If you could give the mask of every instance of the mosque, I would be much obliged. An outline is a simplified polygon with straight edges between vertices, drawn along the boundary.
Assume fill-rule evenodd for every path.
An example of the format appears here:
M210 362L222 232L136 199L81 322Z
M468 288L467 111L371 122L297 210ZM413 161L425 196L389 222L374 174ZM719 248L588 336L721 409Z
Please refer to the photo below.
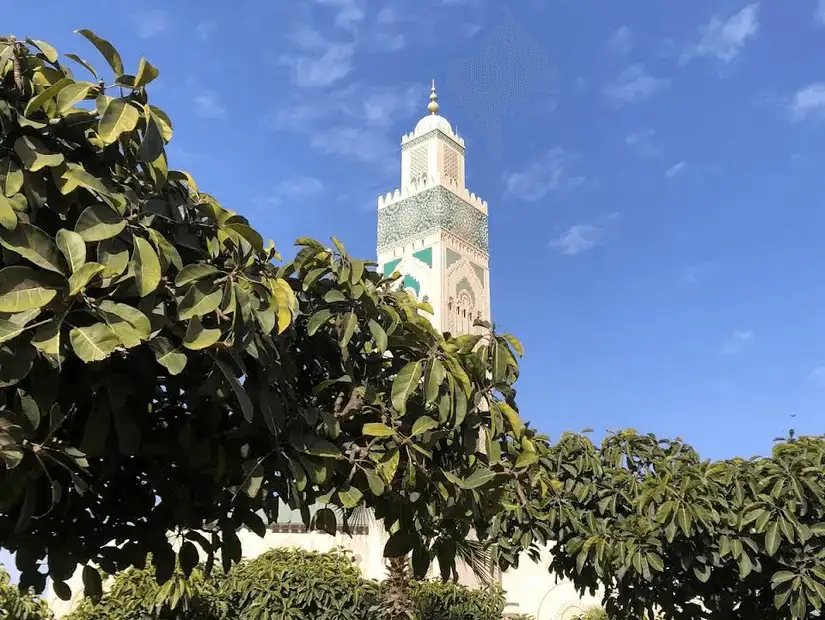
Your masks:
M377 256L380 270L387 275L397 271L403 275L403 286L433 307L432 321L436 328L456 334L473 332L476 319L490 319L489 235L488 204L465 187L465 143L440 112L434 81L426 114L401 141L401 187L378 198ZM253 558L274 547L298 547L323 553L340 546L349 549L365 577L380 580L386 576L383 548L388 537L380 523L356 528L352 535L331 535L306 529L299 512L282 505L277 523L270 525L263 539L248 530L240 531L244 559ZM571 620L601 602L595 597L580 597L571 583L558 580L546 570L550 559L549 550L544 549L538 564L525 555L517 568L498 574L498 580L506 594L505 616L528 614L539 620ZM72 601L62 602L50 591L49 601L58 618L73 608L82 595L82 583L79 573L69 581L75 595ZM459 568L460 581L469 586L479 585L470 570Z

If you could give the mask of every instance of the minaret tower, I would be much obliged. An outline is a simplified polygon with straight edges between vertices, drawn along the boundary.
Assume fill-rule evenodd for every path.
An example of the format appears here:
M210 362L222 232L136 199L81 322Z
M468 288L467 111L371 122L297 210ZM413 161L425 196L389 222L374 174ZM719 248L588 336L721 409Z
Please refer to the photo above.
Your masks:
M403 275L403 286L431 305L434 311L433 322L437 329L457 334L474 332L473 324L476 319L490 320L489 269L489 236L487 204L465 187L465 145L446 119L438 114L439 106L434 80L427 108L429 113L419 121L412 132L401 138L401 188L378 198L378 235L377 252L380 268L386 276L396 271Z

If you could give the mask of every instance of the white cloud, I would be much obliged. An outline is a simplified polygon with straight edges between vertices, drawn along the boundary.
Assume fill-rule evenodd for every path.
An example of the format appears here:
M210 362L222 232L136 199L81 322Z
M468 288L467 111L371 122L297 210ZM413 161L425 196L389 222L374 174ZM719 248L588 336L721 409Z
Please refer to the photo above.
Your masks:
M314 97L309 101L302 101L291 107L279 111L271 123L272 129L296 131L307 134L313 147L321 151L371 163L383 161L395 165L397 161L399 136L392 135L397 119L408 118L426 101L426 88L411 85L400 88L379 87L361 83L354 83L346 87L335 89L322 98Z
M607 41L607 45L609 50L618 55L624 55L628 54L632 46L632 34L630 29L627 25L623 25L615 31Z
M793 120L801 120L813 114L825 114L825 82L816 82L799 89L792 97L790 103L790 112Z
M285 55L280 58L281 63L291 67L293 71L293 82L300 87L327 87L346 77L352 69L353 65L354 44L348 43L329 44L321 55Z
M370 40L370 45L374 51L379 51L392 52L401 50L406 46L407 40L404 34L400 33L386 32L378 32Z
M195 106L195 114L202 118L217 118L225 115L227 111L225 107L220 102L215 94L210 91L204 91L194 97L193 102Z
M644 130L633 132L627 135L624 140L626 146L638 154L647 157L655 155L659 153L659 149L654 142L655 131L651 129Z
M155 9L134 17L134 21L138 36L141 38L151 38L165 31L168 27L168 18L166 12L160 9Z
M816 7L815 12L815 20L821 25L825 25L825 0L819 0Z
M811 372L810 377L814 382L821 386L825 387L825 366L821 366L816 368Z
M290 41L303 50L316 52L323 51L332 44L332 43L315 28L306 24L299 24L287 37Z
M354 30L364 19L366 14L363 0L315 0L320 5L330 7L337 11L334 22L337 27L348 30Z
M723 19L718 16L713 16L705 26L701 27L699 40L685 48L681 57L681 62L685 63L694 58L703 57L715 58L723 62L728 63L735 59L741 52L748 41L756 37L759 29L759 3L754 3L746 6L738 12L727 19Z
M218 27L219 23L214 20L206 20L199 22L195 28L195 35L199 40L204 41L208 40Z
M277 185L275 190L278 195L289 197L312 196L316 196L322 193L324 189L324 185L322 181L314 177L296 177L283 180Z
M668 179L673 178L682 172L686 165L686 162L680 161L673 165L665 171L665 175Z
M753 341L754 335L753 331L747 330L735 330L722 345L719 352L723 355L734 355L743 351L743 349Z
M594 223L580 224L573 225L557 238L550 242L550 246L562 254L570 256L581 254L593 249L602 243L606 234L609 224L619 216L615 213L607 216Z
M586 180L584 176L571 174L569 169L574 158L568 154L559 146L549 151L522 171L516 172L506 172L503 177L506 189L508 193L524 201L535 202L545 197L548 193L572 188L580 185Z
M267 198L266 203L277 206L293 201L304 200L304 201L318 197L323 194L325 188L322 181L314 177L310 177L298 176L280 181L275 187L272 194Z
M615 79L604 87L605 94L616 103L629 103L645 99L665 87L670 82L666 79L652 76L643 64L637 63L628 67Z

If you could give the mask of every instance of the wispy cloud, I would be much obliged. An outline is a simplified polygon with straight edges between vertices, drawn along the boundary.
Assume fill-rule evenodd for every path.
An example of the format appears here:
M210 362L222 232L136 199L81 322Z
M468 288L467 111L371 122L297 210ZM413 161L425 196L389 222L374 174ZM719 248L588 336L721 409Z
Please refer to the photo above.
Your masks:
M348 43L335 43L327 46L324 52L319 55L301 54L286 54L280 57L280 63L289 66L292 70L294 83L300 87L327 87L346 77L352 69L353 65L354 44Z
M305 201L317 198L324 193L325 187L322 181L314 177L298 176L280 181L275 187L266 202L272 205L279 206L292 201Z
M659 153L659 149L654 142L655 132L652 128L634 132L627 135L624 140L626 146L640 156L649 157Z
M349 86L333 90L323 98L314 97L310 100L302 101L278 111L269 122L272 129L279 131L296 131L308 134L311 145L322 152L344 156L371 163L383 161L389 165L396 163L399 136L390 135L397 120L410 117L426 98L426 89L421 86L406 86L398 88L383 87L360 83L354 83Z
M686 162L680 161L668 168L665 172L666 178L671 179L673 178L682 172L686 166Z
M747 330L736 330L727 338L720 348L720 353L723 355L735 355L742 352L754 339L754 335L753 331Z
M627 25L623 25L615 31L607 41L607 46L610 51L618 55L625 55L630 52L632 45L632 34L630 29Z
M636 63L626 68L619 76L605 86L604 91L608 98L619 104L627 104L645 99L667 86L669 80L651 75L644 64Z
M793 120L798 121L815 114L825 114L825 82L816 82L799 89L792 97L789 106L790 113Z
M680 59L683 64L693 59L702 57L713 58L725 63L733 61L741 52L748 41L756 37L759 29L759 3L754 3L746 6L735 14L725 19L718 16L713 16L708 23L699 29L699 39L685 48Z
M593 223L576 224L570 227L558 237L551 241L549 245L563 255L572 256L581 254L591 250L600 245L603 241L609 226L619 215L614 213L608 215Z
M821 386L825 387L825 366L820 366L811 371L810 375L810 379L817 384Z
M815 19L817 23L821 25L825 25L825 0L819 0L816 6L815 13Z
M214 20L203 20L196 25L195 30L195 35L199 40L204 41L208 40L213 33L217 30L219 23Z
M193 101L195 108L195 114L202 118L217 118L225 115L227 111L225 107L220 102L215 93L211 91L204 91L194 97Z
M335 11L334 23L337 27L348 30L352 30L364 20L366 14L364 0L314 0L320 5L329 7Z
M575 158L560 147L555 147L521 171L505 173L503 179L508 193L524 201L533 202L540 200L552 192L574 188L584 183L585 177L570 171Z
M135 16L134 21L138 36L145 39L153 37L165 31L168 27L168 17L165 11L161 9L155 9Z

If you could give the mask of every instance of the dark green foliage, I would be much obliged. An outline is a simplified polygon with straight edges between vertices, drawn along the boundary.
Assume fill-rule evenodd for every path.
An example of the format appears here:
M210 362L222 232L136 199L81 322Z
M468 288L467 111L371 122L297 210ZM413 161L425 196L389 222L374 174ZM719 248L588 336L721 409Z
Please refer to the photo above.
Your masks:
M805 618L825 602L825 440L816 437L790 438L777 443L770 458L713 462L701 460L695 450L678 440L670 441L626 431L611 435L598 447L582 435L566 434L556 445L537 440L538 463L531 471L531 483L511 491L511 498L486 534L498 543L495 553L505 565L513 561L518 550L546 541L555 541L551 570L586 591L604 586L606 611L618 618L655 616L670 619L700 619L708 618L753 619Z
M503 592L497 586L484 589L471 589L452 582L434 581L413 582L410 593L418 619L423 620L500 620L506 602Z
M0 620L53 620L53 615L45 602L31 591L22 591L16 586L11 584L9 575L4 568L0 565Z
M87 600L64 620L143 620L145 614L161 620L377 620L381 617L377 605L384 585L363 578L349 553L341 551L324 554L294 549L273 549L251 560L234 565L226 575L217 570L207 580L198 568L193 572L194 578L187 583L180 571L164 586L157 586L152 569L124 571L115 578L112 590L96 605ZM504 599L500 590L473 590L451 583L424 581L412 582L410 611L416 620L500 620Z
M100 596L100 570L110 574L142 563L151 552L162 582L172 576L177 559L166 534L188 537L177 558L188 571L199 548L212 562L220 554L226 570L242 553L236 531L243 525L259 533L276 518L279 499L301 511L309 525L309 505L322 502L346 513L366 505L394 532L390 554L412 553L419 573L435 558L451 573L456 545L497 511L497 484L524 449L505 437L521 435L512 386L518 375L515 339L494 334L448 338L436 332L421 311L428 310L365 262L351 256L337 240L330 246L300 238L296 258L285 264L245 219L200 190L188 173L171 169L165 153L173 123L161 109L149 103L147 88L159 72L143 59L130 75L114 47L88 30L78 31L102 53L111 69L84 82L89 65L73 55L62 57L45 42L0 38L0 478L0 546L15 552L23 585L43 589L47 570L62 597L70 594L64 582L82 564L87 594ZM486 459L478 443L485 436L507 448L501 463ZM312 525L329 531L335 525L326 511Z

